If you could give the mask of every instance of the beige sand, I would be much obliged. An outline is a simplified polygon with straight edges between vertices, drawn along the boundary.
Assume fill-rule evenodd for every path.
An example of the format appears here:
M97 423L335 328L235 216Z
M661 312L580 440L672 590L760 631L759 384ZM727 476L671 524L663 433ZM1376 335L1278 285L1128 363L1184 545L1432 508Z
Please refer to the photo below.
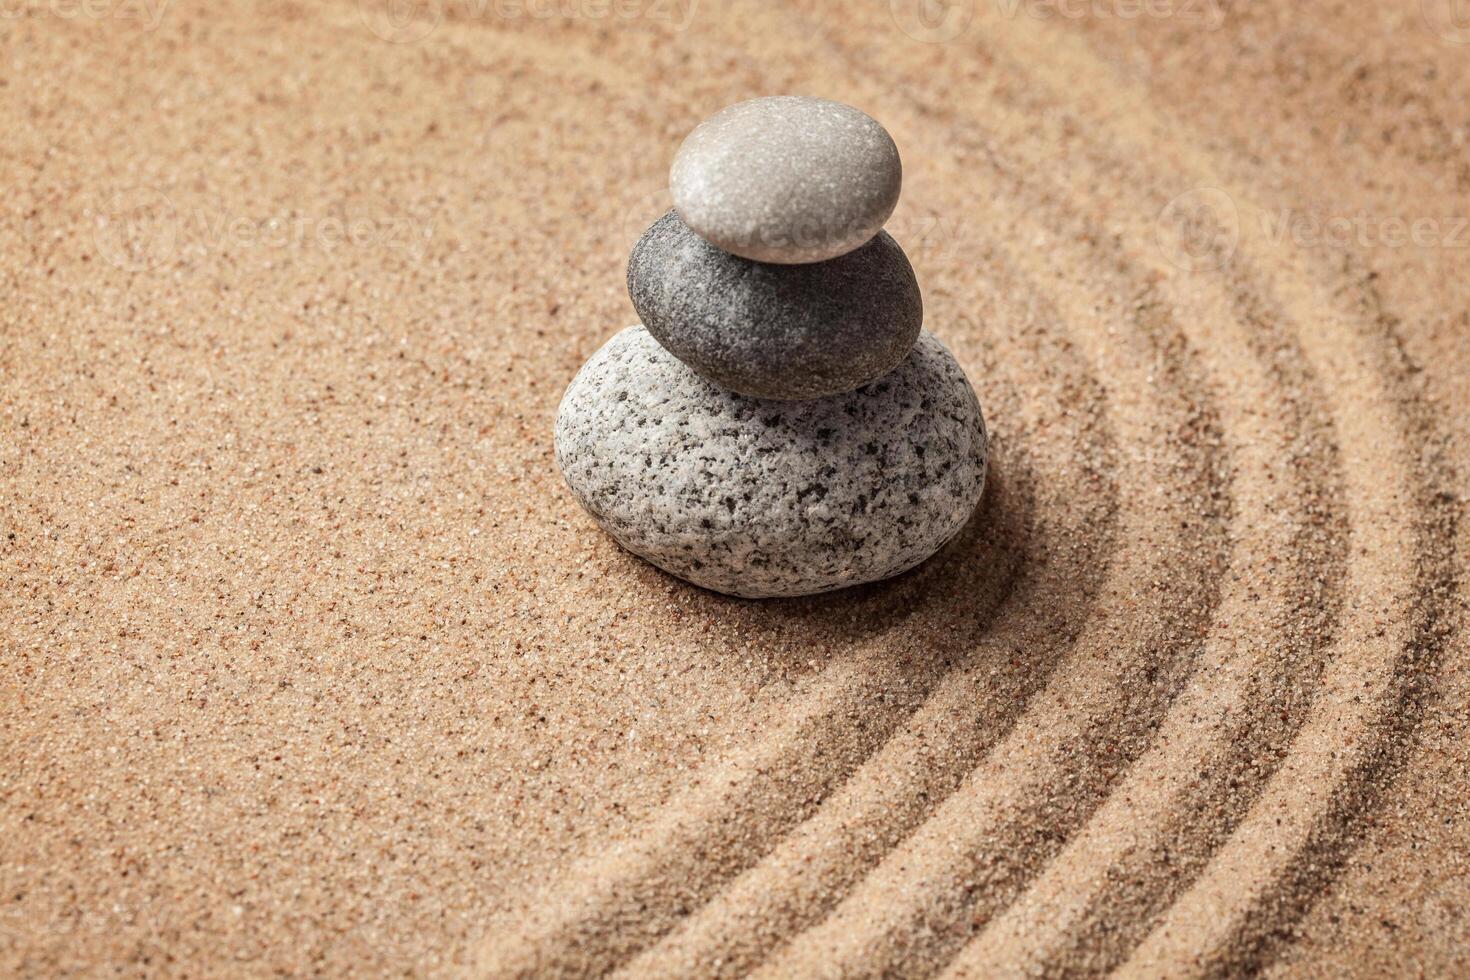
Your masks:
M1470 450L1470 135L1470 52L1436 0L1305 8L1284 4L1072 5L1073 19L981 0L924 22L918 3L595 2L527 6L442 0L401 21L350 1L69 5L49 0L4 8L0 351L0 974L547 973L846 975L1271 972L1292 977L1470 972L1470 651L1465 630ZM665 169L681 135L716 106L777 91L852 101L888 124L905 155L906 191L892 225L926 287L927 324L951 345L980 390L994 435L993 479L975 522L938 560L892 583L819 599L751 604L688 588L621 553L576 507L551 466L550 423L561 389L585 356L632 317L621 279L632 238L666 206Z

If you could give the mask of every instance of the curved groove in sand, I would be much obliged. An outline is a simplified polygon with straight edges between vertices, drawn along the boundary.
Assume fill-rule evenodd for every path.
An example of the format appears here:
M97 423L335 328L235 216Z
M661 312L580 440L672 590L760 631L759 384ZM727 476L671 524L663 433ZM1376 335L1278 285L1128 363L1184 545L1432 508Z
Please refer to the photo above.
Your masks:
M1302 710L1281 711L1282 702L1303 707L1315 697L1324 657L1333 638L1346 574L1342 561L1344 513L1337 445L1315 404L1302 405L1285 396L1289 389L1321 394L1316 377L1298 364L1302 353L1294 338L1277 328L1282 315L1262 308L1243 285L1232 292L1209 281L1191 297L1204 327L1197 339L1204 359L1233 379L1227 429L1241 441L1241 513L1256 513L1258 532L1241 541L1245 568L1276 570L1254 590L1237 578L1219 609L1198 669L1164 717L1149 748L1088 821L1022 894L966 948L953 965L955 973L1016 973L1057 965L1061 952L1086 951L1088 968L1105 969L1137 941L1156 909L1166 904L1232 828L1281 760L1255 755L1248 747L1288 740L1302 719ZM1102 185L1108 193L1127 198L1127 180ZM1145 246L1134 236L1123 237L1136 261Z
M1289 754L1244 819L1189 890L1173 904L1124 966L1129 974L1172 976L1206 963L1213 974L1258 969L1268 959L1272 942L1306 910L1297 896L1317 890L1286 887L1290 879L1323 881L1339 861L1351 825L1361 819L1395 760L1390 736L1410 730L1422 707L1413 697L1417 676L1436 667L1446 611L1441 604L1457 574L1447 547L1454 514L1432 486L1413 484L1418 462L1405 437L1405 418L1367 413L1342 416L1349 479L1360 507L1351 525L1353 552L1395 556L1385 576L1355 569L1354 592L1321 691ZM1363 386L1376 404L1395 404L1394 383L1363 367L1364 360L1332 343L1312 352ZM1385 445L1360 442L1361 437L1381 434L1380 424L1400 426L1385 446L1393 461L1381 464ZM1398 615L1405 595L1412 597L1411 616ZM1398 358L1378 351L1372 363L1394 363ZM1431 420L1422 414L1415 420L1421 427ZM1384 480L1385 469L1398 475Z
M1259 592L1234 591L1216 615L1232 628L1212 630L1201 668L1170 709L1150 747L1094 815L1019 898L969 944L954 965L957 973L1009 973L1058 967L1085 955L1089 968L1108 969L1141 938L1153 916L1177 896L1242 817L1282 760L1278 753L1259 754L1250 747L1281 744L1291 738L1318 689L1323 664L1335 635L1346 575L1340 556L1346 553L1337 446L1312 409L1283 398L1279 379L1302 354L1293 339L1275 331L1273 317L1255 317L1242 310L1241 319L1252 326L1228 340L1249 349L1262 370L1245 392L1258 397L1272 423L1254 427L1267 458L1258 474L1276 472L1275 547L1253 564L1277 571ZM1319 392L1316 379L1304 373L1293 379L1293 389ZM1271 467L1271 454L1293 461L1288 467ZM1227 318L1213 320L1218 337Z
M1268 940L1304 910L1286 897L1314 891L1283 885L1294 874L1325 874L1327 848L1336 846L1382 774L1385 735L1411 723L1404 668L1422 665L1432 647L1423 632L1439 618L1424 597L1448 594L1449 552L1434 556L1433 543L1449 541L1444 514L1427 521L1438 497L1416 481L1420 468L1411 446L1429 429L1427 416L1397 381L1366 365L1388 365L1402 374L1401 352L1383 348L1349 311L1334 310L1329 291L1299 269L1263 276L1287 297L1285 319L1297 329L1282 341L1315 372L1337 378L1334 399L1316 385L1307 388L1330 416L1333 454L1342 456L1347 538L1340 549L1352 556L1399 557L1383 564L1349 561L1346 570L1347 614L1328 625L1334 640L1310 660L1330 655L1324 680L1300 732L1251 717L1259 696L1311 663L1282 670L1271 652L1240 655L1249 671L1189 692L1179 707L1211 706L1192 715L1176 709L1150 753L1042 879L954 961L952 975L1009 974L1081 963L1098 970L1114 967L1161 914L1164 919L1129 959L1126 972L1159 975L1260 968ZM1208 863L1171 867L1168 852L1213 830ZM1396 598L1414 595L1414 616L1388 635ZM1252 746L1297 744L1284 760L1251 758ZM1300 548L1287 553L1306 570L1322 567L1322 556ZM1325 314L1341 324L1332 334L1307 328ZM1144 119L1154 139L1166 139L1163 128ZM1164 910L1196 873L1200 876L1176 903ZM1270 335L1264 322L1251 335ZM1283 630L1283 645L1298 634ZM1396 552L1406 539L1416 547Z

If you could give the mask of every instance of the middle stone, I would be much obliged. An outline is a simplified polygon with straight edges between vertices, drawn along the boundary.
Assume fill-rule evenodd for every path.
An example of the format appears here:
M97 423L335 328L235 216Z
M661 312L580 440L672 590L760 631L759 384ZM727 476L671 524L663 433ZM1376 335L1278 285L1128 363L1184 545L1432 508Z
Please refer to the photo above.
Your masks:
M856 250L828 261L796 265L767 264L741 258L716 248L690 229L672 210L644 233L631 254L627 278L630 297L645 327L662 346L708 380L743 395L774 399L811 399L851 391L889 372L907 357L922 328L922 299L912 268L896 242L884 231Z

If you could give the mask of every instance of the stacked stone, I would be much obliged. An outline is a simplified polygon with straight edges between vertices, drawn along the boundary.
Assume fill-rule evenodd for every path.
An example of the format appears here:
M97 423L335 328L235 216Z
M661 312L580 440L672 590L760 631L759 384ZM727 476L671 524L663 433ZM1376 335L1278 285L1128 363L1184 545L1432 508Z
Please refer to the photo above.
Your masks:
M898 149L881 125L852 106L806 97L774 97L738 103L705 120L684 142L672 166L670 186L675 207L644 233L631 255L627 288L643 323L619 332L582 367L563 397L556 423L556 460L578 501L621 545L674 575L719 592L748 597L809 595L893 576L924 562L963 527L983 492L988 441L977 397L956 360L922 325L922 301L912 268L897 243L881 229L897 203L902 177Z

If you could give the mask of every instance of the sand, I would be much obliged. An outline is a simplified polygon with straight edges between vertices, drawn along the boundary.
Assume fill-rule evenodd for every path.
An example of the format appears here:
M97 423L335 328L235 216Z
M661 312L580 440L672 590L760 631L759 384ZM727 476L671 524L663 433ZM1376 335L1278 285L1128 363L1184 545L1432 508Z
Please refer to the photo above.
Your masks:
M1323 5L1071 5L1076 17L982 2L921 22L917 5L648 0L639 6L436 3L399 22L352 2L67 4L46 0L2 9L0 270L0 974L303 974L940 975L1081 974L1464 975L1470 966L1470 648L1466 631L1470 418L1468 49L1435 0ZM552 467L551 416L576 366L633 316L622 282L628 247L667 204L666 167L684 132L719 105L785 91L847 100L886 123L905 157L905 193L891 224L925 287L927 323L954 351L980 392L994 440L990 487L971 526L935 560L896 581L819 599L747 603L687 587L619 551L577 507Z

